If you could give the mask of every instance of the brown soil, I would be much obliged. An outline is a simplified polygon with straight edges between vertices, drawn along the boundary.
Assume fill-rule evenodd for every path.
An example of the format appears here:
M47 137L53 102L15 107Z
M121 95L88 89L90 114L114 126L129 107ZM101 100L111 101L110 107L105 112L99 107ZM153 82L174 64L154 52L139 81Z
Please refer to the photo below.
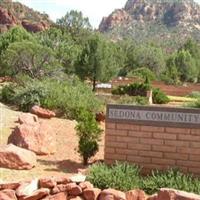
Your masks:
M72 121L64 119L57 118L53 118L49 120L40 119L49 124L56 133L57 150L54 155L44 156L38 156L37 165L36 167L30 170L12 170L8 169L0 168L0 177L3 181L22 180L27 180L41 177L50 176L71 175L78 172L78 169L85 169L86 167L82 165L82 161L79 155L76 150L78 143L78 139L76 135L75 129L76 121ZM7 144L7 139L11 132L13 127L15 127L17 118L20 112L14 111L0 103L0 122L1 126L0 133L0 144ZM102 139L100 143L100 149L95 157L91 159L91 164L98 160L103 160L104 132L102 135ZM100 124L102 129L104 129L104 123Z

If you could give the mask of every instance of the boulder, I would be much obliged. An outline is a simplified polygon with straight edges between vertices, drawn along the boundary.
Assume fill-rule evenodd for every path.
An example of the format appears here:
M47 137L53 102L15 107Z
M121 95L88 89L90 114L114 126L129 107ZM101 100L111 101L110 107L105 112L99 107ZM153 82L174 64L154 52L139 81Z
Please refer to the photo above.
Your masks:
M126 192L126 200L146 200L147 196L143 190L136 189L134 190L133 190Z
M93 184L92 184L88 181L84 181L86 182L82 182L78 185L80 186L82 190L93 188Z
M90 189L85 189L83 192L83 196L85 200L97 200L99 195L101 191L100 189L96 188L88 188Z
M12 169L22 170L23 169L30 169L36 166L36 154L30 151L16 146L12 144L8 144L10 145L6 145L0 146L0 167Z
M190 193L183 191L173 189L165 188L161 188L159 192L158 193L157 200L200 200L200 195L194 194L195 193Z
M15 191L13 190L8 189L0 191L0 200L17 200L17 198L15 194Z
M21 114L20 114L18 118L18 122L21 124L25 124L33 126L38 125L36 123L40 122L38 121L38 117L36 115L29 113L23 113Z
M35 191L31 194L28 196L23 196L18 199L20 200L39 200L44 197L50 194L48 193L50 192L48 188L42 188L40 189L39 189Z
M5 182L1 182L0 185L0 190L8 189L13 190L17 189L20 185L20 183L18 182L7 182L9 183Z
M106 189L101 192L98 199L101 200L124 200L126 199L125 194L126 193L113 189L109 189L111 188L107 189Z
M54 178L42 178L40 179L39 180L39 184L40 188L51 188L55 187L57 183L56 182Z
M63 192L56 194L47 196L46 198L42 198L41 200L68 200L67 195L67 193Z
M57 184L66 184L71 182L71 180L67 177L61 176L63 177L55 177L54 180L55 180Z
M56 194L62 192L66 192L67 190L67 185L65 184L58 184L60 185L56 185L53 189L52 187L51 194Z
M12 133L9 137L8 139L8 143L12 143L16 145L17 146L27 149L34 152L38 155L46 155L55 153L56 149L56 143L55 139L54 134L48 125L44 122L42 123L36 123L35 126L31 126L26 124L19 125L14 129Z
M32 113L38 116L38 117L50 119L50 118L55 117L55 112L51 111L47 109L42 108L36 105L31 108L31 113Z
M69 195L74 196L78 196L82 194L82 190L80 186L79 186L75 183L70 183L68 184L67 185L67 191Z

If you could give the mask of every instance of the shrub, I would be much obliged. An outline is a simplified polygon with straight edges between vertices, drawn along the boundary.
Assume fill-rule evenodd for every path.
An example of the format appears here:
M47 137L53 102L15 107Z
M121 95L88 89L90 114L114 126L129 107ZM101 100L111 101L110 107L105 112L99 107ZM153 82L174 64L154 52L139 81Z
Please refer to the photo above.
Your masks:
M117 163L114 165L110 166L110 167L104 164L100 163L98 164L92 165L89 169L89 175L87 176L87 180L91 182L94 186L99 188L101 189L110 188L114 188L119 190L126 191L130 190L134 188L139 188L139 174L140 170L137 166L128 164L129 163Z
M153 103L158 104L165 104L169 102L171 100L166 96L167 95L158 88L154 88L156 89L153 89L153 95L152 93Z
M146 96L147 91L151 89L150 84L140 83L134 83L132 84L123 86L119 86L115 89L112 90L112 94L118 95L122 95L126 94L130 96Z
M200 183L199 179L195 178L191 175L186 175L182 173L176 169L170 169L165 172L160 172L158 171L152 172L152 174L143 179L141 186L142 189L149 194L152 194L156 192L161 188L166 188L164 187L171 188L192 192L199 194L200 193L200 189L199 185Z
M200 92L198 91L193 91L192 93L188 95L188 97L195 98L200 98Z
M83 157L83 164L87 166L89 158L95 155L99 148L98 143L102 131L98 126L97 122L96 122L94 114L93 114L90 112L83 110L82 110L78 118L78 123L76 127L77 134L79 138L79 142L78 149L79 154Z
M124 95L125 96L121 96L119 100L117 100L117 103L119 104L123 104L138 105L147 105L148 103L148 99L147 97L137 96L130 96Z
M0 98L2 102L7 103L13 103L14 95L15 95L14 88L12 85L6 85L1 89L1 93Z

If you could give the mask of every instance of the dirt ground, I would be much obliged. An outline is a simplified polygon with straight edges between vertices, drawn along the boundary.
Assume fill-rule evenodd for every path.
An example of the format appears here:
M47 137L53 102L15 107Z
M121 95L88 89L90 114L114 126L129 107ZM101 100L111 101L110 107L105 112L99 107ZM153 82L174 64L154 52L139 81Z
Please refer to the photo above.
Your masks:
M8 169L0 168L0 179L4 181L25 180L42 177L51 176L71 175L78 172L78 169L82 169L86 168L82 164L79 155L76 150L78 143L78 139L75 132L74 128L76 124L76 121L72 121L64 119L57 118L53 118L49 120L46 120L49 125L54 130L56 134L57 150L54 155L44 156L37 156L37 166L30 170L12 170ZM16 125L16 121L20 112L15 111L8 107L0 103L0 144L6 144L8 136L11 134L12 130ZM90 160L92 163L99 160L103 160L104 136L104 131L102 137L100 144L100 149L96 156ZM100 128L104 129L104 123L102 123Z

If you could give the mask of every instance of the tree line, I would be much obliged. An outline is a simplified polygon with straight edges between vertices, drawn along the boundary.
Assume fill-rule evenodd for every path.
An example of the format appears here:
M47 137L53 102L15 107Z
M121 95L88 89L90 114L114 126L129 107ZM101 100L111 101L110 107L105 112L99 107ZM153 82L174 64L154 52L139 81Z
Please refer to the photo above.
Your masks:
M71 75L76 75L82 80L88 80L92 81L94 90L97 81L105 82L117 76L139 76L143 78L148 77L151 79L163 80L170 84L180 84L184 82L200 82L200 46L195 40L189 39L180 48L173 52L167 52L157 44L149 42L142 44L128 38L120 41L112 41L97 31L92 29L88 19L84 17L82 13L77 11L72 10L63 17L59 19L50 29L42 32L33 34L20 27L14 27L7 32L0 35L0 75L3 76L7 75L12 76L23 74L39 79L45 76L59 76L63 73Z

